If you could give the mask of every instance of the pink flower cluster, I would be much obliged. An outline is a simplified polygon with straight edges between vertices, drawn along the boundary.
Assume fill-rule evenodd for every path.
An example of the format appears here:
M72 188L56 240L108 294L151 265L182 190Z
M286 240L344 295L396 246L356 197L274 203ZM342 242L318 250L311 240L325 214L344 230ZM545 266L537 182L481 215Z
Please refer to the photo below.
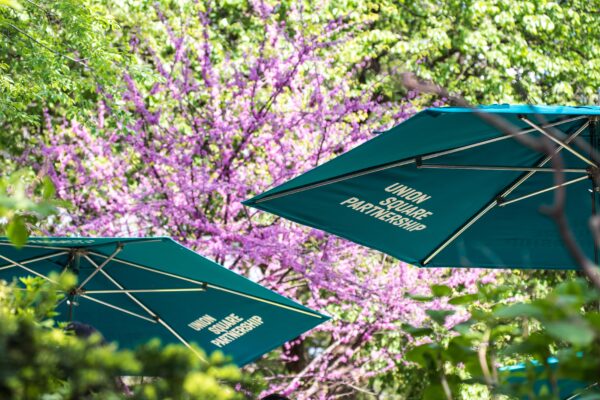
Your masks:
M330 74L341 69L335 62L351 37L341 19L328 22L317 35L304 28L301 7L293 1L285 24L278 21L272 8L257 1L252 18L263 26L260 44L243 49L243 57L224 56L215 48L216 36L210 11L191 17L177 29L170 21L171 16L156 9L156 21L163 24L172 51L165 57L163 49L151 47L143 37L133 36L130 42L140 61L153 68L157 79L148 86L137 81L133 72L124 75L122 111L128 111L129 119L102 102L94 125L73 121L68 126L53 127L50 142L42 148L43 155L53 166L50 172L59 196L76 207L55 229L57 234L136 236L167 235L274 290L333 316L333 321L285 346L280 356L285 365L268 378L273 390L294 393L295 398L331 398L337 393L366 385L370 378L402 364L402 348L409 339L399 328L403 322L418 324L425 318L424 305L405 296L410 293L428 293L430 283L441 283L473 290L480 277L480 271L420 270L338 238L242 206L241 201L297 175L372 137L385 121L391 125L415 113L409 99L394 104L381 101L374 88L361 88L355 82L355 67L347 66L345 74ZM442 301L426 307L445 307Z

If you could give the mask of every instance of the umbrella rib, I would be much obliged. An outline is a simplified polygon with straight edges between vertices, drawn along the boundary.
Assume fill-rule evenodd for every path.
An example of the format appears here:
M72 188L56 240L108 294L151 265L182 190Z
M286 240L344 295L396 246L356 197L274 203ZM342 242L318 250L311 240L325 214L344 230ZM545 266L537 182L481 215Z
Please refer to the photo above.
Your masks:
M81 295L81 297L85 298L94 302L101 304L105 306L122 312L139 318L143 319L152 323L157 323L157 321L153 319L139 314L120 307L116 306L112 304L95 298L87 295Z
M62 251L60 252L54 253L47 255L33 258L21 261L20 260L20 264L24 264L23 265L32 263L59 256L64 255L69 253L66 251ZM15 262L9 259L8 259L10 263L2 266L0 266L0 270L3 270L11 268L18 266L18 263Z
M505 190L501 194L478 213L431 253L422 262L423 267L427 264L443 250L477 221L497 205L505 200L503 198L511 193L528 179L536 173L534 170L526 173L519 178ZM568 144L583 132L589 125L589 120L588 120L564 141ZM559 154L564 147L559 147L555 149L554 154L544 157L537 165L537 167L542 167L548 163L555 155Z
M0 254L0 258L8 262L14 264L11 266L16 266L21 268L30 273L37 276L49 281L53 283L57 283L57 282L50 278L38 272L27 267L21 263L13 260Z
M318 314L309 312L289 306L281 304L251 295L246 294L241 292L229 289L223 287L210 284L207 284L207 287L217 290L237 295L241 297L249 298L250 299L268 304L281 308L307 315L316 318L321 319L324 317Z
M117 254L121 252L124 247L123 243L118 243L114 252L107 258L98 266L95 265L96 269L82 282L76 290L79 290L83 288L86 283L87 283L99 272L112 260L117 256Z
M123 293L132 300L148 313L154 320L160 324L169 331L180 341L187 347L197 356L202 360L207 361L204 357L168 324L148 307L142 302L130 293L126 292ZM107 272L101 269L100 272L102 274L121 290L127 290L120 283ZM96 264L89 256L85 255L83 256L94 266L98 269L98 264ZM113 258L114 262L119 259Z
M509 204L517 202L531 197L551 191L561 187L567 186L581 181L590 178L587 176L583 176L585 177L581 177L568 181L561 183L563 184L556 185L540 190L509 200L504 201L497 204L501 207L505 206Z
M541 127L531 121L525 117L519 118L524 122L531 126L532 128L541 133L548 138L563 148L571 153L584 162L593 167L598 167L595 163L584 156L580 153L558 139L553 135L549 133Z
M365 169L344 175L291 189L265 196L252 202L256 204L317 188L344 181L350 179L382 171L393 168L415 163L419 160L427 160L462 151L488 144L493 143L536 131L535 127L523 130L511 135L503 135L490 139L451 149L413 157L408 159L393 162ZM542 125L543 128L553 127L586 118L588 116L580 116Z
M130 266L141 269L171 277L200 285L206 285L206 283L204 282L185 277L174 274L168 272L162 271L149 267L134 263L118 258L114 258L113 261ZM106 258L107 256L101 253L93 252L88 253L101 257Z
M200 359L205 362L207 361L205 357L199 352L189 343L175 331L172 327L159 317L158 316L157 320L160 324L170 332L187 347Z
M121 239L113 241L98 243L92 244L88 246L85 247L87 248L91 248L96 247L105 246L116 243L120 243L124 245L128 245L146 243L159 242L163 240L162 238L140 238L138 239L129 239L125 241Z
M125 293L127 296L141 307L153 318L157 318L157 315L142 303L135 297L130 294ZM106 271L99 269L100 273L113 283L119 290L126 290L124 286L123 286L118 282L110 275ZM87 254L83 256L97 269L99 268L98 264L91 259Z
M439 164L422 164L417 166L417 168L428 169L438 169L461 170L491 171L508 171L531 172L549 172L553 173L557 171L552 168L531 167L509 166L478 165L461 165ZM561 169L562 172L569 173L588 173L588 169L576 168L567 168L565 169Z
M84 293L89 294L105 294L128 293L160 293L183 292L201 292L207 290L203 288L170 288L168 289L134 289L112 290L85 290Z
M205 286L217 290L226 292L251 299L268 304L281 308L286 309L321 319L321 315L278 303L258 297L233 290L224 288L220 286L211 284L206 282L203 282L166 272L117 258L114 258L113 261L117 262L136 268L159 274L164 275ZM100 253L90 252L90 254L102 257L108 257Z

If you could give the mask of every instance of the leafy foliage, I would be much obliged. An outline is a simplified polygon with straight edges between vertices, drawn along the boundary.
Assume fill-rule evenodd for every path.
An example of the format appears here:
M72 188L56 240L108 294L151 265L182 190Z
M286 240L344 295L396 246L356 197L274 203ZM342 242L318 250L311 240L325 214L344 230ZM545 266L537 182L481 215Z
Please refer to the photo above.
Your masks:
M600 47L597 33L600 27L597 11L600 7L600 1L495 0L437 1L380 0L376 2L335 1L329 4L327 10L336 16L351 18L361 27L345 56L346 61L361 62L364 56L370 57L361 73L365 81L375 82L386 72L396 77L398 72L409 71L461 95L475 104L499 102L542 104L595 104L597 89L600 85ZM389 97L405 92L398 79L389 79L384 93Z
M25 148L14 164L39 169L53 177L57 196L74 204L72 212L57 219L51 231L57 234L110 235L169 235L288 296L334 315L334 321L308 337L295 339L252 368L254 372L266 372L272 389L292 393L298 398L397 398L442 397L464 387L474 379L495 391L501 383L488 384L477 369L455 367L457 359L473 360L488 326L491 332L488 353L511 362L545 355L514 352L515 358L499 351L542 323L549 341L564 336L573 349L591 347L598 335L590 319L576 320L582 335L569 335L572 320L534 315L538 302L497 312L514 314L494 315L494 303L543 296L562 276L540 273L508 277L500 272L429 270L424 272L327 235L244 209L239 201L300 173L372 137L375 131L406 118L432 100L407 93L396 78L399 71L413 71L477 102L591 103L599 83L598 1L394 1L360 2L342 0L319 2L297 0L199 1L0 0L0 95L1 144L5 159ZM15 243L21 243L37 218L49 215L59 204L44 196L45 178L22 172L4 178L0 192L0 225ZM178 368L179 353L168 356L149 344L147 353L130 356L147 367L159 358L166 363L156 373L170 378L138 384L136 395L146 398L176 397L195 385L214 388L214 380L192 379ZM477 283L497 280L508 284L500 290L477 292ZM407 355L422 363L421 370L404 361ZM406 354L407 347L429 345ZM98 390L111 383L101 379Z
M600 313L597 308L584 312L585 305L597 304L600 294L582 279L562 282L546 296L530 302L511 302L512 290L507 286L482 286L464 306L464 296L451 299L449 304L458 304L469 309L471 318L447 329L444 325L444 315L451 315L456 310L448 310L442 313L438 310L428 312L432 321L425 327L407 329L417 336L421 332L437 332L432 341L416 342L406 354L407 360L412 361L428 374L437 376L433 384L424 392L425 396L434 394L439 398L457 398L469 385L486 386L490 394L499 394L536 399L560 399L565 397L558 383L572 382L578 385L574 387L582 391L598 382L598 371L600 367ZM520 361L521 367L515 370L505 366L516 363Z
M39 152L53 167L48 171L56 185L58 195L76 206L67 223L57 224L56 234L119 235L168 235L241 273L252 275L262 284L312 307L336 315L335 321L289 343L258 366L268 371L272 390L295 395L297 399L371 393L370 385L377 375L398 369L407 337L397 330L403 322L416 322L425 317L421 303L403 296L419 289L414 282L443 283L472 287L482 271L461 271L451 276L445 271L417 271L405 264L398 264L351 243L243 208L241 201L318 164L370 137L386 123L402 120L414 112L409 100L387 104L376 96L374 88L357 91L353 74L336 75L333 61L352 37L352 27L337 19L324 23L318 33L305 20L300 3L291 4L283 20L278 8L260 2L252 5L169 3L147 11L146 17L153 22L130 41L139 63L151 68L159 79L148 81L132 71L124 76L125 88L120 98L130 117L126 119L101 106L91 123L72 122L51 132ZM243 8L252 34L238 38L243 58L222 43L227 30L219 16L232 12L231 7ZM384 391L396 383L380 381L377 391ZM156 31L157 37L140 36Z
M42 220L58 212L58 206L65 206L67 203L55 200L55 187L48 176L37 176L29 169L23 169L6 176L0 177L0 235L7 236L12 243L19 247L25 244L33 226Z
M6 149L23 148L23 143L18 139L24 129L31 135L43 132L43 113L46 108L54 115L65 116L70 119L82 115L97 103L97 90L110 92L120 76L119 64L127 60L127 54L111 44L119 39L113 34L119 27L98 2L73 0L41 1L20 0L0 3L0 145Z

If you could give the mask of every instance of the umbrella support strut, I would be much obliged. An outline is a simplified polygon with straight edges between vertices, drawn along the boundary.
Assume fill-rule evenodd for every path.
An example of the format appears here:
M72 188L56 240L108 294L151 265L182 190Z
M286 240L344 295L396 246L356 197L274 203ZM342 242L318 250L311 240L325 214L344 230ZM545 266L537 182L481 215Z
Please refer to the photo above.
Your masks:
M37 262L40 261L64 255L69 253L66 251L63 251L55 253L39 257L37 257L25 260L18 262L13 261L8 258L4 258L5 260L10 262L10 264L5 264L7 265L0 266L0 270L8 269L10 268L17 267L20 265L18 264L24 265Z
M83 293L88 294L109 294L132 293L165 293L188 292L199 292L206 291L206 287L200 287L198 288L179 288L157 289L134 289L112 290L84 290Z
M115 251L98 266L97 266L96 270L91 273L79 286L76 290L83 290L84 285L90 281L98 272L102 271L102 269L120 253L124 247L125 246L121 243L117 243L117 245Z
M525 117L520 117L521 120L531 126L532 128L541 133L546 137L568 151L587 164L592 167L598 167L595 163L571 147L564 143L553 135L547 132L546 130L532 122Z
M87 295L84 294L80 296L86 299L116 310L142 319L152 323L158 323L155 319L144 316L134 312L128 310L103 301Z
M74 300L74 296L71 294L69 294L67 298L67 304L69 308L68 315L68 321L71 322L73 321L73 312Z
M461 165L439 164L421 164L417 164L417 168L430 169L439 169L462 170L491 171L507 171L530 172L545 172L554 173L556 169L550 168L532 167L510 166L479 165ZM589 170L578 168L567 168L562 170L563 173L581 173L588 174Z
M423 267L429 263L429 262L471 226L496 206L502 203L506 204L504 198L511 193L528 179L536 173L534 170L526 173L506 189L498 196L461 227L451 236L444 242L430 253L422 262ZM583 132L589 125L589 121L588 121L566 139L564 143L568 144ZM546 164L565 147L560 145L554 152L554 154L547 156L538 163L536 167L542 168Z
M599 184L596 179L596 175L594 173L590 173L590 179L592 183L591 196L592 207L591 210L593 219L597 214L597 194L600 189ZM590 144L593 150L598 150L596 133L597 123L598 117L592 117L589 122ZM599 251L598 244L596 240L594 240L594 261L597 266L599 262Z
M209 288L233 294L239 296L255 300L281 308L293 311L320 319L322 316L304 310L281 304L233 290L204 282L199 281L173 274L169 273L145 266L117 258L114 258L113 261L136 268L182 280L200 285L205 288ZM90 254L106 258L107 256L103 254L94 252L90 252Z
M11 263L10 267L16 266L21 268L28 272L41 278L56 284L57 282L46 276L40 273L25 266L23 263L17 262L11 259L0 254L0 259L2 259L7 262ZM68 252L63 252L63 254L68 254ZM52 257L57 255L58 254L53 254ZM52 256L47 256L49 257L45 257L45 258L49 258Z
M498 205L502 207L531 197L548 192L554 190L558 188L567 186L584 180L589 179L588 175L581 177L568 181L561 183L563 184L556 185L537 191L509 200L504 200L500 201Z
M159 315L154 312L141 301L134 296L130 293L124 292L127 296L150 315L150 317L167 329L170 332L181 342L199 357L201 360L206 361L204 357L182 337L168 324L163 320L161 319ZM105 270L99 269L99 265L92 260L88 255L84 255L87 261L91 263L95 268L116 286L121 290L127 290L109 274Z

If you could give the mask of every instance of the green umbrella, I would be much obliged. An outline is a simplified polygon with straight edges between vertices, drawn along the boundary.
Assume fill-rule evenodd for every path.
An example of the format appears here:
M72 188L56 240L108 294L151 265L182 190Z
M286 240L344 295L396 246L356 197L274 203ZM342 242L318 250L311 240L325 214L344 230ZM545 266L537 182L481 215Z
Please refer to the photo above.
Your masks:
M230 356L237 365L245 365L283 343L296 337L328 319L324 316L267 289L207 259L168 238L152 238L31 238L22 249L17 249L5 240L0 241L0 279L9 280L26 275L34 275L50 281L49 273L70 270L78 275L79 283L59 305L60 321L74 320L88 324L99 330L108 341L117 341L121 347L133 347L156 336L165 343L180 342L191 348L189 343L195 343L208 352L219 350Z
M423 267L460 267L577 269L551 220L539 212L540 204L551 204L555 184L549 157L543 156L490 125L471 109L450 107L428 109L346 153L244 203L309 226L324 230L386 253L406 262ZM567 215L578 241L592 260L598 256L587 223L598 205L595 186L591 181L589 171L597 167L589 155L574 142L578 136L597 147L599 107L567 107L498 105L478 108L481 112L499 115L518 127L520 134L549 137L556 145L556 152L564 156L566 180L563 185L567 194ZM555 136L552 130L557 130L562 134Z

